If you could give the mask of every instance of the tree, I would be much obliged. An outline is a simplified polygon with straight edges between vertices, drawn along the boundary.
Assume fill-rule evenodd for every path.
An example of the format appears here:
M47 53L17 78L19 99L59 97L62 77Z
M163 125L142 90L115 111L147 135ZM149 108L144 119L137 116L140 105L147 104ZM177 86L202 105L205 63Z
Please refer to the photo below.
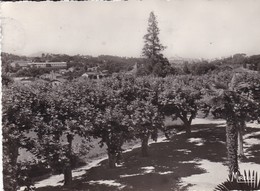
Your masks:
M190 72L194 75L202 75L208 73L217 69L217 66L211 63L209 63L206 61L199 61L201 62L194 63L191 65Z
M2 84L5 86L7 86L13 83L14 81L12 78L5 73L3 73L2 76Z
M180 76L174 78L174 79L170 77L166 79L164 90L159 96L159 100L161 109L164 114L170 116L174 119L180 118L183 122L186 130L186 135L189 136L191 132L191 126L192 120L196 117L197 113L200 108L201 104L200 100L202 95L201 90L201 83L199 79L194 77L190 75L186 75Z
M18 164L17 160L19 153L19 148L31 149L33 146L33 141L29 135L28 137L28 133L32 131L36 128L35 124L35 120L33 111L33 107L37 104L37 100L35 98L37 94L35 91L28 86L24 86L20 84L13 84L8 87L3 87L3 97L2 101L3 107L2 121L3 137L3 163L4 185L4 189L8 191L13 191L17 190L18 174Z
M129 121L129 117L126 109L128 100L130 101L132 95L127 93L129 89L122 84L126 84L120 76L116 76L116 77L104 79L104 80L97 82L94 93L90 95L95 111L93 112L94 116L91 121L92 125L92 129L91 132L94 138L99 138L101 139L100 143L102 147L106 143L108 154L108 160L110 168L115 168L121 157L121 153L122 151L121 147L125 141L131 139L132 135Z
M190 74L191 73L189 67L188 68L188 64L187 60L184 64L183 68L183 72L186 74Z
M83 83L73 82L69 84L64 84L54 88L50 88L41 93L41 97L38 99L40 104L40 108L35 108L35 112L34 112L38 119L36 132L38 136L37 144L38 143L37 147L35 147L34 154L43 160L45 160L51 167L59 172L63 172L64 176L64 185L69 185L72 181L72 169L73 157L77 154L76 149L73 148L73 140L77 135L77 142L78 146L87 153L88 147L86 143L89 137L90 124L88 119L92 119L92 111L93 109L89 103L88 97L82 95L87 95L90 91L91 83L87 83L83 87Z
M209 103L212 107L211 110L217 112L222 118L226 119L226 133L227 151L229 167L229 172L230 174L239 172L238 159L238 140L241 146L243 143L242 136L240 135L241 131L241 127L245 125L245 121L252 120L259 120L259 110L260 102L259 96L260 80L259 75L255 74L246 73L238 74L234 74L230 81L230 73L224 73L224 76L226 75L227 80L229 76L229 83L226 81L226 84L220 83L220 79L222 82L225 78L222 77L223 73L219 73L221 74L211 76L207 76L210 90L207 94L208 105Z
M138 97L138 99L132 102L128 109L131 114L130 120L131 118L132 125L134 128L134 134L136 138L140 138L142 143L141 148L142 156L146 157L147 155L148 157L148 143L150 136L155 142L157 139L158 133L158 129L162 128L163 122L163 118L160 114L157 107L151 103L151 98L146 99L139 99Z
M147 34L143 36L144 40L144 46L142 50L142 54L148 61L148 63L145 63L146 70L150 73L148 74L153 74L159 76L166 76L167 72L167 67L171 67L170 66L168 59L164 57L162 53L161 53L166 47L161 44L159 38L159 32L158 23L156 17L153 12L151 12L149 17L148 22Z
M141 139L142 145L141 149L142 151L142 156L148 156L148 141L151 135L153 140L156 140L159 127L162 125L162 118L158 111L157 102L157 92L156 88L157 83L157 79L152 77L142 77L131 81L128 86L124 85L124 89L127 89L127 92L124 90L124 95L131 95L131 99L124 96L128 100L127 105L127 112L129 116L130 126L134 128L133 134L133 138Z

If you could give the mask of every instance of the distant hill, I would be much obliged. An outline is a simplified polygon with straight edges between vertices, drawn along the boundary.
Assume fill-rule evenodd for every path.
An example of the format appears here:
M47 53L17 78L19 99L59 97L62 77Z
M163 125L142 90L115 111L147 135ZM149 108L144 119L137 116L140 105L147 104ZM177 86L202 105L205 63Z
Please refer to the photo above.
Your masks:
M33 53L27 56L30 57L41 57L43 55L50 54L52 53L42 52L37 52Z
M87 68L95 67L99 67L101 71L103 70L107 70L109 74L111 74L121 72L126 72L132 70L135 64L142 62L144 60L141 58L123 57L107 55L102 55L95 57L83 55L72 55L74 56L63 54L53 54L41 52L35 53L29 56L19 56L7 53L2 53L2 66L4 66L4 71L7 72L14 72L10 66L11 63L17 61L21 61L44 62L65 62L68 64L68 68L73 67L77 70L82 72L87 71Z
M177 56L172 57L168 58L168 59L171 64L183 64L187 62L189 63L202 61L202 59L192 58L185 58Z

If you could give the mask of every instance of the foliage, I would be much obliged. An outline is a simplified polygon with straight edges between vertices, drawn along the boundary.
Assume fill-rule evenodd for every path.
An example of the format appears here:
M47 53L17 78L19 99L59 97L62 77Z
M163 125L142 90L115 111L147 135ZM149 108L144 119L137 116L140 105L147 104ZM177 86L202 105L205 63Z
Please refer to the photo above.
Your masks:
M159 32L158 23L156 19L156 17L153 12L151 12L149 17L148 22L147 34L144 36L145 44L142 51L142 54L148 58L152 58L152 57L160 55L162 50L166 49L165 48L160 42L159 37Z
M155 141L157 140L158 132L159 129L163 129L163 114L159 111L158 102L158 95L162 88L161 81L156 78L149 77L145 78L138 78L135 85L137 86L136 96L134 100L128 105L128 111L130 115L131 124L134 128L134 134L136 138L140 138L142 142L142 155L147 157L148 153L147 149L148 145L148 141L150 137Z
M6 188L16 186L17 172L17 157L19 148L26 148L36 156L38 161L48 165L58 173L64 172L66 183L71 177L71 170L74 158L82 156L88 152L89 146L88 140L92 136L99 139L101 147L105 144L108 148L109 162L109 167L115 167L116 158L121 156L122 146L126 141L138 138L142 140L142 148L147 155L148 142L149 138L156 140L158 135L158 130L164 130L163 120L165 115L170 115L174 118L180 118L186 126L187 135L190 131L190 125L200 109L205 105L221 117L227 120L228 127L227 134L229 134L230 148L237 147L234 143L236 136L236 120L259 120L260 88L260 79L258 73L245 73L237 74L233 79L229 72L218 72L199 76L191 75L180 75L162 78L148 76L136 78L132 76L117 75L96 81L87 79L74 80L56 87L52 87L44 82L37 82L26 85L11 84L3 87L3 117L4 175Z
M5 73L3 73L2 76L2 85L7 86L13 83L14 82L12 78Z
M87 144L87 141L89 137L90 124L88 119L92 117L92 109L86 101L88 99L81 99L83 89L77 83L71 82L71 84L64 84L54 88L51 88L41 94L40 102L41 104L41 109L37 109L38 129L35 129L39 139L36 144L39 143L33 153L43 160L46 160L51 167L59 172L64 172L65 178L66 180L66 173L72 174L71 173L72 164L74 155L84 154L76 152L83 152L77 149L80 148L86 153L89 148ZM73 143L74 137L77 137L77 143ZM86 87L84 94L88 89ZM69 182L72 180L69 177ZM65 179L65 185L67 183Z
M157 76L160 76L165 77L167 74L168 70L170 66L168 59L164 57L162 53L161 52L166 48L160 43L159 36L159 32L158 23L156 17L153 12L151 12L148 20L148 24L147 33L144 37L144 46L142 50L142 55L147 59L147 63L142 67L145 67L145 73L151 74L151 73Z
M108 148L109 162L109 166L113 168L115 165L116 155L120 155L121 151L121 147L123 143L131 137L131 129L129 125L128 116L126 110L127 102L127 98L129 102L132 98L128 94L128 89L124 90L124 84L128 87L127 82L124 82L120 76L116 76L116 77L105 79L101 81L97 82L94 92L91 96L93 106L96 110L94 112L94 117L92 121L92 128L91 132L94 138L101 138L100 145L106 144Z
M23 68L18 70L15 75L17 77L38 77L46 73L50 73L50 69L40 68L35 67L31 67L29 68Z
M238 140L238 131L240 130L240 126L249 120L259 120L259 111L260 101L259 103L260 76L254 73L238 73L233 75L231 81L226 81L226 83L222 83L218 80L218 76L214 75L208 76L208 85L209 91L205 91L206 97L204 100L207 104L211 106L211 111L217 113L218 115L226 120L227 151L228 155L229 169L230 173L239 171L237 154ZM221 80L222 82L226 79L230 79L230 73L222 73Z
M245 59L244 63L244 67L249 69L251 70L260 71L260 55L253 55Z
M196 78L190 75L190 76L185 75L183 76L176 76L176 78L168 77L165 81L164 86L164 90L159 96L159 100L162 110L165 115L169 116L169 115L173 117L173 119L180 118L183 122L186 127L186 131L188 135L190 132L190 126L192 121L196 116L201 104L200 100L201 98L201 85L200 81Z
M210 90L207 95L208 96L208 104L212 105L211 111L216 113L223 118L228 119L231 115L235 115L239 118L243 118L248 121L255 120L259 119L258 112L259 105L260 101L259 96L259 90L260 86L259 84L260 80L260 76L258 74L250 73L238 73L233 75L233 76L226 72L227 73L223 72L218 74L214 74L207 76L208 80L208 84L212 84L208 86L209 90Z
M18 164L18 184L20 185L24 185L25 187L24 191L33 191L35 190L34 183L31 176L30 176L28 172L30 172L32 167L32 164L29 162L22 162Z
M25 61L29 59L25 56L20 56L12 54L1 52L1 56L2 68L2 73L15 72L16 72L16 70L12 68L10 64L15 61L20 60L21 60Z
M45 73L49 73L51 71L48 69L40 68L29 68L11 67L11 63L15 61L20 61L43 62L66 62L69 68L74 68L76 69L68 74L72 79L79 77L84 73L88 71L88 69L94 67L98 67L98 71L100 72L107 69L108 74L130 71L136 63L144 63L144 58L121 57L117 56L101 55L97 57L88 56L82 55L77 55L71 56L64 54L50 54L48 53L40 55L30 57L13 55L13 54L2 53L2 58L3 72L8 72L15 73L14 75L18 77L20 76L37 77Z
M82 99L82 93L87 93L88 88L84 89L77 83L73 84L66 84L53 88L49 84L41 83L35 83L35 84L23 86L23 85L16 86L15 84L4 91L3 108L3 113L4 135L5 139L4 148L5 153L7 153L6 158L7 174L12 168L17 166L18 149L23 147L29 150L40 160L50 165L55 172L63 172L67 166L71 167L74 159L74 155L85 154L81 152L83 151L87 152L88 148L86 142L88 139L89 118L92 118L92 113L91 108L88 103L88 99ZM77 143L71 144L75 136L77 136ZM13 164L10 166L7 164L9 163ZM16 178L12 177L14 182ZM12 176L15 176L15 171ZM15 150L11 152L12 148ZM5 182L12 182L9 180Z
M36 93L30 87L17 85L18 84L13 84L8 87L3 87L3 94L2 103L3 107L2 112L3 112L2 117L3 146L3 151L4 155L3 160L4 168L3 172L4 176L4 186L5 190L15 190L17 186L17 172L18 168L17 163L18 152L19 148L31 149L33 146L33 139L29 136L29 132L36 128L34 115L33 108L37 101L35 98Z
M206 74L212 71L217 69L217 66L211 63L208 63L207 61L203 61L195 64L192 64L189 70L192 74L197 75L201 75Z

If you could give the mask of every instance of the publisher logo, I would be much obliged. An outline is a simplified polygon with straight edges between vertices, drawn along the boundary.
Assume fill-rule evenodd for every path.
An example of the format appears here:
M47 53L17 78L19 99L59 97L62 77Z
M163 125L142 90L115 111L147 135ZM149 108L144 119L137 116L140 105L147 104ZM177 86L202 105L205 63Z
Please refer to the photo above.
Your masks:
M249 177L251 176L249 175L250 176L245 176L241 174L237 173L235 173L233 177L234 177L234 178L237 182L238 183L253 183L255 181L254 176Z

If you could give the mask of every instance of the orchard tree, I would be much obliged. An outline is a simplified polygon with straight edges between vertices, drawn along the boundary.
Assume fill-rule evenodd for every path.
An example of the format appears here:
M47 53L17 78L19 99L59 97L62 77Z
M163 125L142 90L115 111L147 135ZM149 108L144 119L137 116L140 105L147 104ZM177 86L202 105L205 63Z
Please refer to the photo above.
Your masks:
M91 82L66 84L53 88L47 83L37 82L31 85L14 84L9 87L4 87L3 92L3 134L4 158L5 190L16 190L17 186L18 173L17 166L17 159L20 147L28 150L36 156L38 160L50 165L54 169L60 168L63 171L65 179L65 184L70 184L72 179L71 166L73 157L75 156L73 145L73 140L75 136L82 137L79 139L83 144L76 143L83 146L83 148L88 148L88 145L84 145L89 136L88 132L91 124L89 119L92 119L92 111L93 107L89 104L89 98ZM78 150L76 152L82 152Z
M150 137L155 141L157 140L158 132L158 131L162 126L163 122L163 118L160 114L157 107L152 104L151 99L143 100L145 99L138 99L134 101L128 107L129 112L130 110L131 116L130 118L132 123L131 123L134 128L134 134L136 138L140 138L142 143L141 148L142 156L146 157L147 155L148 157L148 142Z
M178 76L175 78L170 77L166 79L164 90L159 96L159 100L161 109L167 117L170 115L174 119L180 118L183 121L187 136L189 136L191 132L191 125L192 121L196 116L200 108L201 104L201 86L199 78L196 78L190 75L183 76Z
M110 168L114 168L116 167L116 163L120 163L121 159L122 146L129 136L128 122L128 117L125 113L125 109L123 107L122 109L120 105L115 105L115 107L106 107L106 109L102 111L103 110L101 110L96 113L95 122L93 125L93 130L92 132L94 137L101 138L101 146L106 143L108 153L109 165Z
M138 78L135 82L136 89L135 93L135 98L132 102L128 104L128 110L130 117L131 124L134 128L134 134L135 138L141 139L142 144L141 148L142 156L148 156L148 143L150 136L155 142L157 139L159 129L163 129L163 118L162 114L159 110L158 105L158 96L160 91L162 87L161 82L158 78L150 77L141 77L143 78Z
M153 74L157 76L166 76L167 73L170 68L170 65L168 59L163 56L162 52L166 47L161 44L159 37L159 31L157 19L154 13L152 12L151 12L149 17L148 22L147 34L143 36L144 40L144 46L142 50L142 55L148 60L145 64L145 66L141 67L142 70L149 74Z
M123 95L129 90L122 90L123 86L122 85L122 78L117 76L112 78L103 79L102 81L97 82L94 94L91 95L95 110L94 115L92 122L93 126L91 132L94 138L99 138L102 140L100 142L101 146L106 145L108 153L109 165L110 168L115 168L117 163L119 163L121 159L122 146L125 141L132 138L131 128L129 124L129 117L126 110L127 104L127 99L132 99L130 95Z
M87 142L89 138L89 133L91 126L90 119L92 119L93 108L89 102L89 94L91 90L91 84L86 81L84 86L82 82L72 82L69 84L64 84L50 89L41 94L42 96L40 100L41 105L41 109L36 111L38 119L38 128L36 131L39 138L39 146L35 151L40 158L47 161L55 170L58 166L60 171L64 173L64 184L69 185L72 181L72 167L74 156L79 154L77 147L80 147L87 153L88 147ZM72 142L76 136L77 138L77 146Z
M2 102L3 110L2 108L3 115L2 113L3 147L3 163L4 185L4 189L8 191L13 191L17 190L17 186L18 176L18 164L17 160L19 153L19 148L24 148L30 150L33 146L33 140L28 134L35 129L35 119L33 109L34 106L37 105L37 100L34 98L37 96L37 92L33 90L30 86L26 86L19 84L14 83L8 87L3 87L3 95Z

